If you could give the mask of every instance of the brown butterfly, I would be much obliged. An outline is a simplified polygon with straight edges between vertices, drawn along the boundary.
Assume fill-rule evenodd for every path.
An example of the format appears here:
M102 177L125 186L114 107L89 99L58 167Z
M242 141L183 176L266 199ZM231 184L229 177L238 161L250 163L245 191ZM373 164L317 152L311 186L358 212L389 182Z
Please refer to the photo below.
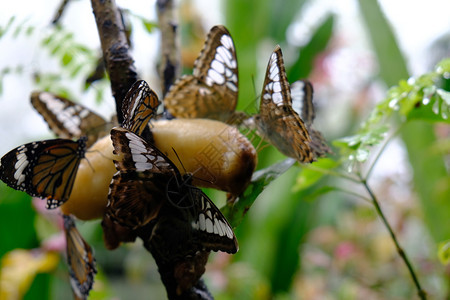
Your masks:
M117 127L112 129L111 136L116 154L121 154L124 159L120 162L115 162L118 173L115 174L110 187L109 201L105 217L110 219L122 226L135 230L147 226L155 226L150 232L161 230L173 230L162 224L166 222L177 224L185 230L184 239L195 245L193 252L203 249L235 253L238 248L236 238L228 222L211 200L199 189L191 185L192 179L190 175L182 176L175 165L162 153L155 147L140 137L124 128ZM176 245L167 247L176 252ZM106 232L112 230L106 227Z
M64 230L67 244L66 247L67 261L69 270L71 286L76 300L77 299L84 300L88 297L89 293L92 288L94 280L94 276L97 272L95 262L93 251L89 244L84 240L75 225L75 223L72 217L67 215L63 215L64 225Z
M156 115L157 109L160 104L158 97L145 81L141 80L135 82L127 93L122 103L122 110L124 119L122 127L127 129L139 135L141 135L148 124L150 119Z
M212 28L208 35L203 49L194 64L193 75L184 75L173 84L164 99L164 105L173 116L179 118L209 118L227 122L232 116L236 107L238 96L238 68L235 47L230 34L226 28L220 25Z
M80 104L75 103L68 99L48 92L33 92L31 96L31 102L35 109L41 114L51 130L60 138L73 139L78 139L82 136L87 136L88 139L86 144L88 148L97 140L102 137L107 135L113 126L113 122L108 122L98 115Z
M84 158L86 150L86 137L81 137L78 141L74 141L65 139L57 139L34 142L22 145L10 151L1 158L0 171L0 179L13 189L24 191L32 196L39 197L46 199L48 209L53 209L59 206L69 199L81 159Z
M332 153L332 151L327 144L325 139L321 133L321 132L313 128L313 123L315 116L315 110L313 102L313 86L309 81L305 80L298 80L290 85L291 94L292 98L292 107L297 114L300 115L305 124L311 138L310 147L314 153L315 157L324 157L326 153Z
M261 135L273 145L281 152L287 156L292 157L302 163L309 163L314 161L314 154L310 146L311 139L305 124L292 107L292 101L290 88L287 79L281 49L278 45L271 56L268 64L262 91L259 116L254 117L257 128Z

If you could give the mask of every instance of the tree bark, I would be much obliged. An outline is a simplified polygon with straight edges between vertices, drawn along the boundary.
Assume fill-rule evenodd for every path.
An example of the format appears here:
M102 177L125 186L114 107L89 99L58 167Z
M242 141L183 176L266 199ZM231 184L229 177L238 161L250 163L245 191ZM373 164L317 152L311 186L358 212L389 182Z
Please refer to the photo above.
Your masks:
M178 23L175 10L175 5L173 0L158 0L156 4L158 17L161 33L161 59L159 69L159 74L161 79L163 95L164 97L170 87L180 75L180 51L179 46Z
M129 48L125 31L118 8L113 0L91 0L91 2L98 30L104 59L107 72L110 78L112 93L115 99L117 115L119 124L123 123L122 106L122 101L132 84L137 81L137 73L134 65L134 61L129 52Z

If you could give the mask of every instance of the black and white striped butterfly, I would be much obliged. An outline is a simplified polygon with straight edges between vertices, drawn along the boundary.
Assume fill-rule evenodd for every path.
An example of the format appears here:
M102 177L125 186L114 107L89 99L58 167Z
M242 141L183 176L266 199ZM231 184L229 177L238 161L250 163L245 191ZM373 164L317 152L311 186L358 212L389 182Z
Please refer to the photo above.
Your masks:
M297 114L300 115L305 124L306 127L311 138L310 147L314 153L315 157L323 157L327 153L332 153L332 151L327 144L325 139L320 131L313 129L313 123L315 116L315 110L313 100L313 86L309 81L305 80L298 80L290 85L291 94L292 98L292 107Z
M261 96L260 110L259 115L255 119L257 128L261 135L285 155L294 158L302 163L308 163L314 161L315 157L310 145L311 139L305 124L293 107L290 88L286 74L281 49L278 45L271 55L267 68Z
M88 136L87 145L88 149L96 140L107 135L113 126L113 122L108 122L102 117L81 104L75 103L68 99L48 92L33 92L31 96L31 102L34 107L42 116L50 128L58 137L68 139L78 139L84 136Z
M182 176L176 166L162 153L155 147L137 135L124 128L116 127L111 130L111 138L113 142L115 153L124 156L122 161L114 161L119 172L114 175L110 188L109 201L105 216L120 225L142 233L139 229L148 225L163 230L173 230L162 224L168 219L180 225L186 233L185 237L194 251L202 249L235 253L238 247L236 238L230 225L220 211L208 197L199 189L191 185L191 175ZM109 228L104 228L107 233Z
M0 171L0 179L13 189L24 191L32 196L43 198L47 201L47 208L53 209L59 206L69 199L81 159L84 158L86 150L86 137L81 137L78 141L74 141L66 139L58 139L39 141L22 145L10 151L1 158Z
M97 273L94 255L93 251L90 245L85 241L76 227L75 222L71 216L63 215L64 227L64 231L66 239L66 253L71 285L75 299L86 300L94 282L94 275Z
M193 75L185 75L180 78L172 85L164 99L164 105L173 116L179 118L205 118L214 119L226 122L231 118L234 113L237 104L238 96L238 69L236 53L233 41L229 32L223 25L212 27L208 35L203 49L194 64Z

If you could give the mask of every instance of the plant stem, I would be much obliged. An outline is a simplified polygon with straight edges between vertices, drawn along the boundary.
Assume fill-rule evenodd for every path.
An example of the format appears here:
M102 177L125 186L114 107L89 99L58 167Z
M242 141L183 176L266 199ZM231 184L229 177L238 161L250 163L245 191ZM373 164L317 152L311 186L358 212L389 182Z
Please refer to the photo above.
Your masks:
M386 140L381 148L378 152L375 158L371 164L368 171L367 172L365 177L367 181L369 177L370 176L372 171L373 171L374 167L381 155L384 151L387 146L396 135L397 137L397 135L404 126L403 125L404 123L396 129L395 132L390 135Z
M382 211L378 201L375 195L367 183L366 179L361 179L361 181L364 186L369 194L372 200L372 202L378 214L381 218L386 228L387 228L400 256L403 260L407 267L417 289L419 298L423 300L427 299L426 292L422 289L418 279L408 258L405 252L401 247L396 237L396 236Z

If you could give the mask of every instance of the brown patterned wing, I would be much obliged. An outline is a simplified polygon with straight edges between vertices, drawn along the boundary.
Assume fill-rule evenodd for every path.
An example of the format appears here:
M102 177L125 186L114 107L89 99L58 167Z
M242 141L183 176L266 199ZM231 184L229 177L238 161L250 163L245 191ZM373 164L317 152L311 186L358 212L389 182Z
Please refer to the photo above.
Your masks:
M31 102L35 109L41 114L51 130L60 138L73 139L78 139L83 136L88 136L87 145L88 148L99 138L107 135L112 127L111 122L108 122L100 116L83 106L63 97L47 92L33 92L31 96Z
M116 127L111 130L111 137L114 148L114 153L122 156L122 161L114 161L118 171L114 176L111 183L108 198L108 203L105 215L122 226L128 227L133 230L143 226L152 220L157 216L160 209L166 199L167 192L165 188L169 181L173 177L182 178L175 166L158 150L149 144L139 136L124 128Z
M292 107L297 114L301 117L307 127L311 126L315 118L315 108L313 102L313 86L309 81L305 80L298 80L291 84L290 86L292 105Z
M262 91L260 107L260 113L256 120L258 129L263 136L267 140L285 155L292 157L303 163L308 163L314 161L314 156L310 146L311 139L304 123L292 107L292 102L289 84L287 80L281 49L277 46L271 56L268 64Z
M305 80L299 80L291 84L292 106L295 111L299 114L304 122L309 133L311 138L310 146L314 153L315 157L324 157L328 153L332 153L332 151L327 144L327 143L321 132L313 128L313 123L315 116L315 109L313 101L313 86L309 81Z
M122 109L124 120L122 126L140 136L148 124L150 119L155 116L160 102L156 94L148 85L145 81L141 80L134 83L123 100Z
M78 141L74 141L66 139L55 139L29 143L18 147L10 151L1 158L0 171L0 179L13 189L24 191L32 196L39 197L47 200L47 208L52 209L56 208L69 199L81 159L84 158L86 147L86 140L83 136Z
M209 33L203 49L194 64L193 76L184 76L177 80L168 92L164 100L164 104L171 114L179 118L208 118L226 121L230 118L236 107L238 96L238 70L236 52L232 38L227 29L223 26L214 26Z
M150 234L148 230L142 230L139 235L144 241L144 245L154 253L156 251L163 261L171 262L181 260L187 257L195 255L199 251L223 251L231 254L238 252L238 245L237 240L230 225L220 211L210 199L198 188L191 187L191 195L194 201L193 206L180 209L168 204L163 207Z
M64 225L64 229L66 240L66 247L67 261L69 269L70 280L75 299L87 299L94 282L94 276L97 272L95 262L94 254L92 249L88 243L83 238L77 229L74 221L72 217L67 215L63 215Z

